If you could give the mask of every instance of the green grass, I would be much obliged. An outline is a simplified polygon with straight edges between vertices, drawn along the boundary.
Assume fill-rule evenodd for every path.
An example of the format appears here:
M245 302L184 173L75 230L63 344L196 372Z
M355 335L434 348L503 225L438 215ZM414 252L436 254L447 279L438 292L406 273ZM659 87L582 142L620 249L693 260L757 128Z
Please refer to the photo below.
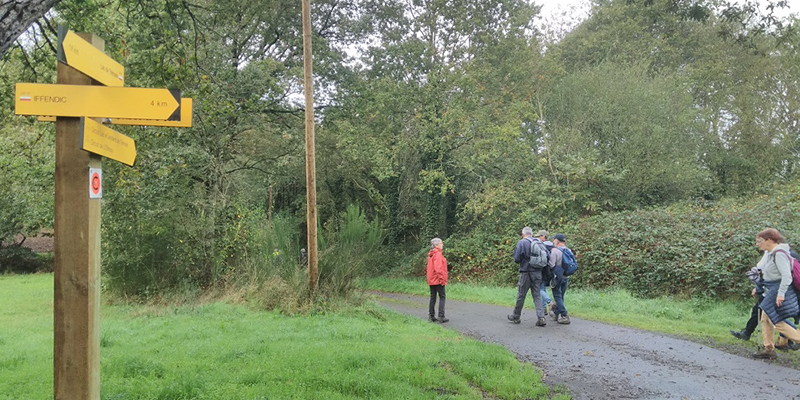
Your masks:
M101 314L101 399L137 399L484 399L569 398L565 395L555 394L541 382L541 373L529 364L521 363L504 348L462 337L450 330L369 305L342 312L291 317L224 303L212 303L203 305L174 307L136 306L102 306ZM52 399L53 363L53 277L49 275L0 276L0 399Z
M724 347L728 345L744 347L755 350L757 342L755 335L747 344L732 337L729 333L730 329L739 330L745 327L753 303L707 300L682 300L671 298L640 299L623 290L611 290L605 291L568 289L565 298L565 302L571 316L679 336L692 340ZM502 287L460 283L452 283L447 286L448 299L478 302L513 307L516 296L516 287ZM415 279L375 278L362 281L359 286L373 290L414 294L428 296L430 291L423 278ZM796 361L800 361L800 352L785 353ZM534 309L530 296L524 307Z

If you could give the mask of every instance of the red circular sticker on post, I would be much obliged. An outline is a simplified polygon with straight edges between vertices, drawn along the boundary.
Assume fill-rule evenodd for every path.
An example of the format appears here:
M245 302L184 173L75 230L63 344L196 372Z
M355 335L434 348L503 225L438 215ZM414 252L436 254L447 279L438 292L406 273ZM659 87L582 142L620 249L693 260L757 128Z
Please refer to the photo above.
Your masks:
M89 168L89 198L102 198L102 170L98 168Z

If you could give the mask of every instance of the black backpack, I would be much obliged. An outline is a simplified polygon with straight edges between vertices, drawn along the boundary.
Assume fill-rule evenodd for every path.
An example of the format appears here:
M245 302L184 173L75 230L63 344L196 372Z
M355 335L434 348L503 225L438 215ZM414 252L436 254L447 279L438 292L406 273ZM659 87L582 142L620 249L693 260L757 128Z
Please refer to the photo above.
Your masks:
M551 250L556 247L550 242L542 242L547 251L548 257L548 266L542 270L542 278L544 283L549 285L550 281L555 275L552 269L549 264L549 257L552 255Z

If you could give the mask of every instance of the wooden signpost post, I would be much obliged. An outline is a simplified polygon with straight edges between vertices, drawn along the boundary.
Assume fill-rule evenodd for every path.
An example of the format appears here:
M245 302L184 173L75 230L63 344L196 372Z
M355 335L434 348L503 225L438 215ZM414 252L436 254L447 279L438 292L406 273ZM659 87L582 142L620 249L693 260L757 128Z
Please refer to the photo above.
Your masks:
M117 119L122 125L127 120L129 125L191 126L191 99L181 99L179 90L124 88L124 67L103 53L104 41L93 34L76 34L59 26L57 85L17 83L15 97L15 114L39 115L41 120L56 120L55 204L54 217L55 256L54 283L54 399L59 400L100 400L100 345L99 322L100 288L100 235L102 184L101 155L132 166L137 155L134 140L108 128L89 117Z

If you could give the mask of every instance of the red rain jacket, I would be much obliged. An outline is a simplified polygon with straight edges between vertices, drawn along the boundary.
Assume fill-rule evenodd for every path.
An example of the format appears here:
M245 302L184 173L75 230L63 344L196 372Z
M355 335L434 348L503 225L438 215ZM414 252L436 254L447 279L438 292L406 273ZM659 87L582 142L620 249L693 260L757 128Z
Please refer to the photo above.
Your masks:
M427 270L427 279L428 285L440 285L444 286L447 285L448 276L447 261L442 254L442 250L438 248L434 248L428 253Z

